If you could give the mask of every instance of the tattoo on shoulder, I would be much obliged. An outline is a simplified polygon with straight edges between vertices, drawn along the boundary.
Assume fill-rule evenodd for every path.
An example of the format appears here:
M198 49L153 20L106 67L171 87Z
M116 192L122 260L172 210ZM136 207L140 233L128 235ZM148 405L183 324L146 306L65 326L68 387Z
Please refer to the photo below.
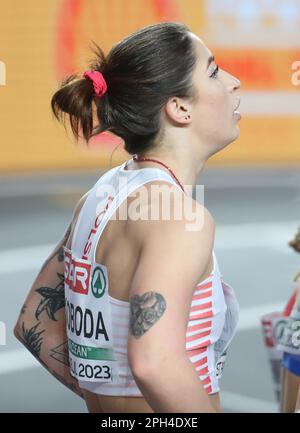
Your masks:
M152 291L144 293L143 295L133 295L130 299L130 323L129 328L132 335L137 338L141 337L144 334L157 322L166 310L166 301L163 296L159 293Z
M40 330L42 331L37 330L37 329L40 324L39 322L35 325L32 327L28 329L26 329L23 321L22 326L22 332L21 336L20 336L28 350L37 358L40 360L39 357L41 347L43 339L40 335L46 330Z
M26 310L27 306L25 303L24 303L22 307L21 312L20 314L24 314Z
M57 346L50 350L50 357L51 357L57 361L69 367L68 343L66 340L65 342Z
M64 274L57 273L58 279L59 277L59 282L55 288L45 287L41 287L35 290L41 295L42 298L36 310L35 316L38 321L40 316L44 310L50 319L56 321L55 314L57 311L65 306L64 280Z

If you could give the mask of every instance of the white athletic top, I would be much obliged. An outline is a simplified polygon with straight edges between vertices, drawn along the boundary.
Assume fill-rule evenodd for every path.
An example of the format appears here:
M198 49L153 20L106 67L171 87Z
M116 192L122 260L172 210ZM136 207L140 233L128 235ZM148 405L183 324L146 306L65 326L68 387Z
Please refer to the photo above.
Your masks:
M109 286L108 275L106 266L95 261L95 256L97 244L107 222L124 200L136 189L150 181L159 179L171 182L181 189L172 176L159 168L144 168L137 170L124 170L125 163L113 168L102 175L91 189L77 219L70 250L64 246L65 258L65 286L67 330L71 374L78 379L80 387L97 394L117 396L142 396L128 365L127 348L130 306L129 302L113 298L108 294ZM214 265L212 274L195 286L192 300L188 325L186 332L186 351L208 394L219 392L218 382L223 370L227 349L236 331L239 307L233 289L222 280L216 256L213 250Z

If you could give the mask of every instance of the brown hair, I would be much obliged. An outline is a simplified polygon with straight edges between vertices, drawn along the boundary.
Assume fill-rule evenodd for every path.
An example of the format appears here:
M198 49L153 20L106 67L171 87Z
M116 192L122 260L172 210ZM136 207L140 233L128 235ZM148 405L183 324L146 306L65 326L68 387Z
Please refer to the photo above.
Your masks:
M108 87L107 91L101 99L95 98L93 84L91 80L73 74L64 79L59 90L55 92L51 100L51 108L56 118L61 121L63 112L69 114L70 123L74 135L78 140L80 127L87 143L91 137L105 131L110 131L123 139L125 143L125 150L131 154L142 152L153 147L153 142L157 135L162 133L161 110L170 97L175 96L189 99L193 101L198 98L192 82L192 74L196 65L197 57L193 41L189 34L190 30L185 24L177 22L162 22L144 27L126 37L113 46L107 57L96 43L92 41L95 46L94 52L96 57L90 64L90 69L100 71L103 75ZM97 121L98 125L93 128L93 101L96 105Z

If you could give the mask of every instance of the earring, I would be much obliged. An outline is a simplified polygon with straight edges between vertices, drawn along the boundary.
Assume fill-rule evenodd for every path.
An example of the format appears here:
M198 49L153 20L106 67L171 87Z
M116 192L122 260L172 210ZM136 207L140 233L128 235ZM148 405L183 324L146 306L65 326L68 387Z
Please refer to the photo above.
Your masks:
M190 118L190 116L189 114L187 117L184 118L186 119Z

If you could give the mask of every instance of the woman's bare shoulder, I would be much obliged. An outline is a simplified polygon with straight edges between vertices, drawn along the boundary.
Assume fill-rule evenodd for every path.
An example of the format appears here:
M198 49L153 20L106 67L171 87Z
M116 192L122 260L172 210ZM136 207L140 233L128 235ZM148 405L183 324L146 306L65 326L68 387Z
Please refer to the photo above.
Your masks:
M178 233L182 230L193 232L195 236L206 230L214 231L215 226L214 219L209 209L190 196L184 193L181 189L171 182L159 179L151 181L143 186L143 194L139 195L139 191L136 191L136 198L140 215L128 213L129 229L136 240L143 241L147 241L147 238L156 232L167 230L168 231L176 226L180 226ZM135 218L130 217L135 216Z

